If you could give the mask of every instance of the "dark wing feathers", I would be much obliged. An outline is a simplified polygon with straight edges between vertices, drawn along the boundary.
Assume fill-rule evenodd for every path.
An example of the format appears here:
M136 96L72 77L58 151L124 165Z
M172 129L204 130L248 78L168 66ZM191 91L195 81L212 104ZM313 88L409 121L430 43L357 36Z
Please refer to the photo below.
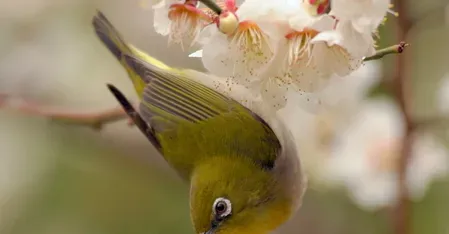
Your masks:
M140 130L150 141L159 151L161 148L161 146L155 135L154 131L144 120L134 108L132 105L122 93L114 86L110 84L107 85L111 92L123 108L127 114L133 121L134 123Z
M114 55L120 62L124 53L130 53L131 51L130 49L121 37L119 33L115 28L109 21L101 11L97 11L97 15L93 17L92 23L94 27L95 31L97 35L104 44Z

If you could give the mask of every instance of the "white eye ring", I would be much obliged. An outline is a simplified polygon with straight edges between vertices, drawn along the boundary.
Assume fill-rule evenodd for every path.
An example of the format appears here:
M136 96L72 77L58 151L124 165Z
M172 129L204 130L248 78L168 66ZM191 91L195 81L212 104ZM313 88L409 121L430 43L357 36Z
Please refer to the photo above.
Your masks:
M229 216L232 212L232 205L230 201L228 199L220 197L221 198L217 198L214 202L212 208L213 213L219 217L219 218L223 218Z

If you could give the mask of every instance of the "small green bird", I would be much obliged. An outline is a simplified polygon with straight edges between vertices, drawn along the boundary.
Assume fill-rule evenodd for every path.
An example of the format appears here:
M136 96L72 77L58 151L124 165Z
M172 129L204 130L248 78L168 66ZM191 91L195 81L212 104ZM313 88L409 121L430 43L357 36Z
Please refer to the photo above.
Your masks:
M301 169L294 140L287 127L275 118L264 120L258 115L235 100L197 81L199 76L213 76L195 71L172 68L153 58L129 44L125 43L120 35L102 13L98 12L93 21L95 31L101 40L127 70L141 101L138 113L120 91L112 85L107 86L139 128L181 177L190 184L190 211L192 222L197 233L206 234L264 234L273 231L290 218L299 208L306 186L306 180Z

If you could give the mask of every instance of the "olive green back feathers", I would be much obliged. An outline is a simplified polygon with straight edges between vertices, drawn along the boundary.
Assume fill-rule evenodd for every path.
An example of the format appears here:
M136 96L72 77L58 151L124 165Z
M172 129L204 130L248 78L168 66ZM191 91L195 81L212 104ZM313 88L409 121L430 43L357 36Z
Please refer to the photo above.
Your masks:
M240 157L249 157L264 170L271 170L274 166L275 161L281 150L280 142L268 124L257 115L236 101L206 86L194 81L178 69L169 68L150 56L143 57L135 53L133 47L124 43L121 38L103 14L99 13L94 18L93 23L97 34L106 46L128 71L136 88L136 92L141 92L141 102L139 106L140 116L129 104L128 111L133 119L142 120L149 125L139 127L172 166L182 175L188 178L193 168L200 162L208 157L215 156ZM130 102L114 87L114 94L123 106ZM140 83L144 88L140 91Z

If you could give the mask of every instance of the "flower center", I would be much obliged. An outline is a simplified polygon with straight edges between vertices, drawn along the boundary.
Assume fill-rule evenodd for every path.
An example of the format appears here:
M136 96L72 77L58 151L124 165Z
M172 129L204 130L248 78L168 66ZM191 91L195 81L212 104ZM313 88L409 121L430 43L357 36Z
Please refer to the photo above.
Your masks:
M396 170L398 163L400 152L400 145L398 140L387 139L389 140L382 140L372 145L368 150L368 155L370 164L375 172L391 172Z
M304 61L308 61L310 57L312 48L310 42L319 32L315 30L311 29L303 29L305 30L292 32L286 35L288 51L287 64L285 64L289 67Z
M268 36L263 32L257 24L251 21L244 21L240 22L239 26L235 32L230 37L231 40L230 45L230 49L237 53L241 54L243 58L241 62L246 64L251 63L256 66L258 65L261 66L265 64L270 60L273 55L269 42Z
M171 20L179 20L179 18L184 17L195 18L199 18L200 16L199 12L195 5L193 5L192 1L186 1L184 4L178 3L170 5L169 18Z
M194 0L187 0L184 4L180 3L170 5L168 16L170 20L170 30L169 41L177 43L184 47L183 43L187 43L191 44L195 41L204 25L203 22L209 20L208 16L201 11L196 8L198 1Z

